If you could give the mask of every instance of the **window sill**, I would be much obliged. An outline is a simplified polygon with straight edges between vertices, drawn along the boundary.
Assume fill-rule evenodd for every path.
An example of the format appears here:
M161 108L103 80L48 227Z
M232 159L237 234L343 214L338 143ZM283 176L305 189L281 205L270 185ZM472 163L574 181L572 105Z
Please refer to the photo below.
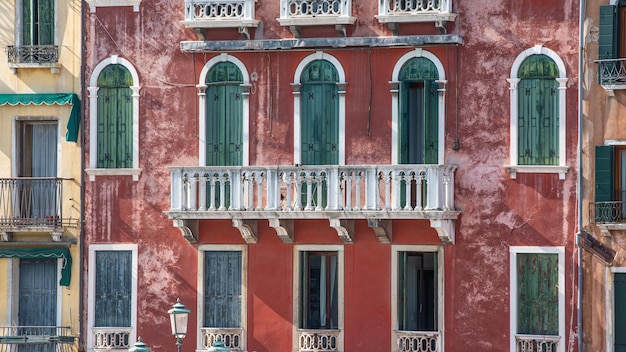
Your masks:
M250 27L258 27L260 20L253 20L231 19L205 19L201 20L186 20L181 22L188 28L227 28Z
M565 176L569 170L569 166L563 166L541 165L507 165L506 168L510 175L511 179L517 179L517 173L549 173L547 174L558 173L559 175L559 179L565 179Z
M90 12L92 13L96 12L96 7L109 7L128 6L132 6L134 12L139 12L139 7L141 0L86 0L86 2L90 8Z
M49 68L52 74L57 74L60 67L60 63L9 63L9 67L12 73L16 74L18 69L30 69Z
M111 168L112 169L102 168L90 168L84 170L89 176L89 181L95 181L95 176L124 176L131 175L134 181L138 181L140 175L143 169L139 168L119 168L115 169Z
M320 16L316 17L310 16L305 17L291 18L279 18L277 19L281 26L305 26L328 25L351 25L355 23L357 17L349 16Z
M375 16L380 23L408 23L431 22L453 22L456 20L457 14L453 13L434 13L414 14L406 13L408 14L381 15Z

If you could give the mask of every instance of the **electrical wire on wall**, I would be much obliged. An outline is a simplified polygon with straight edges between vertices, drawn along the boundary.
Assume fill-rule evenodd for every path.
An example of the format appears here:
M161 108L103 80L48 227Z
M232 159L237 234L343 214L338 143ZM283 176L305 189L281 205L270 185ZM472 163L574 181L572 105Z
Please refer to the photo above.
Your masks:
M453 150L460 150L459 129L459 123L458 94L459 96L458 89L458 82L459 60L459 47L457 44L455 51L456 55L455 64L456 69L455 70L455 139L453 143ZM447 46L446 49L447 52Z
M273 133L273 94L274 96L273 85L274 79L272 72L271 55L272 54L268 52L267 54L269 75L270 78L268 83L269 87L268 91L268 113L270 121L269 122L269 134L271 138L274 138Z
M371 48L368 48L368 60L369 82L369 92L368 109L367 130L367 136L370 137L371 127L371 116L372 94L372 88L373 82L371 66Z
M194 107L195 129L195 137L199 139L199 124L198 107L199 103L198 99L198 95L196 94L194 101L195 101ZM191 58L193 70L193 80L191 80L195 83L198 78L197 75L195 60L195 54L191 52Z

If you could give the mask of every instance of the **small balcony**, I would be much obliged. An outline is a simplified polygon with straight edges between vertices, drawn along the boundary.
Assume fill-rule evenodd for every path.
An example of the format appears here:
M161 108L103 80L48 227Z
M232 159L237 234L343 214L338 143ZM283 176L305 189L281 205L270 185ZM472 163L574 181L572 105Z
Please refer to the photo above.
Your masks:
M387 23L392 31L397 35L398 25L402 23L433 22L445 34L444 22L454 22L458 14L452 13L452 0L379 0L379 9L377 19L382 23Z
M6 51L7 51L9 68L10 68L14 74L18 68L50 68L52 73L57 73L60 66L58 62L58 46L54 45L26 45L24 46L7 46Z
M612 96L614 90L626 89L626 58L619 59L608 59L595 61L598 65L598 81L607 92Z
M31 349L23 349L27 346L38 346L35 350L45 352L72 352L75 339L71 334L71 328L66 326L11 326L9 327L0 327L0 352L9 352L28 351Z
M300 36L299 31L300 26L334 25L339 32L341 36L346 36L346 25L354 24L356 18L352 16L352 0L281 0L280 18L277 19L282 26L288 26L296 39Z
M515 335L516 343L516 352L538 351L547 352L558 352L559 348L560 336L533 335Z
M397 344L397 349L393 352L438 352L442 351L440 333L436 332L410 331L396 331L395 336Z
M62 202L64 192L63 187L64 179L58 178L24 178L0 178L0 241L10 241L13 233L20 232L39 232L50 233L54 241L60 241L64 226L77 226L77 219L64 218Z
M131 337L132 327L92 327L91 331L93 335L93 350L97 352L114 351L122 351L127 352L131 346L130 335Z
M231 352L240 352L244 350L244 331L240 328L201 328L201 350L207 350L213 346L214 342L220 339Z
M208 28L238 28L239 32L249 37L249 27L257 27L260 21L254 18L254 12L255 0L185 0L185 17L183 24L189 28L194 28L199 35Z
M445 243L454 243L454 223L460 212L454 208L454 174L456 165L394 165L382 166L370 165L318 166L230 167L171 167L171 208L167 213L186 238L193 242L196 238L194 227L198 219L231 219L247 241L255 243L253 229L247 222L266 218L284 242L291 242L290 223L294 219L328 219L344 241L351 242L350 220L366 219L382 242L388 243L390 234L386 229L391 219L428 219Z
M626 230L626 201L606 201L604 202L600 202L590 203L589 212L589 221L597 226L605 235L610 236L610 230Z
M298 352L338 352L340 348L339 344L340 330L301 329L298 332Z

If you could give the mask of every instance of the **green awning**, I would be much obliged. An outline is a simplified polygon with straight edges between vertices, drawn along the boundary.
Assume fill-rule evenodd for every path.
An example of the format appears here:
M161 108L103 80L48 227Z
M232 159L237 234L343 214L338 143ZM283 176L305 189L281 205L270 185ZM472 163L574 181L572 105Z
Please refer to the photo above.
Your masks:
M15 106L18 105L30 105L28 104L41 105L43 104L50 105L56 104L61 105L68 104L72 106L69 119L67 124L66 141L71 142L76 142L77 140L80 124L80 101L76 93L33 93L31 94L0 94L0 106L7 105Z
M0 248L0 258L25 258L29 259L36 258L63 258L64 260L59 284L62 286L69 286L71 277L71 271L72 259L68 248Z

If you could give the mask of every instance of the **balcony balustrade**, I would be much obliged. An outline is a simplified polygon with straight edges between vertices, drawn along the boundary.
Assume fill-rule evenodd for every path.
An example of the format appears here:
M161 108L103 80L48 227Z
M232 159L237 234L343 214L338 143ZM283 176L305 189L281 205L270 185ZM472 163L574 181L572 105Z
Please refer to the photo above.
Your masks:
M332 330L310 329L306 330L302 329L298 331L298 348L299 352L335 352L339 351L338 341L339 339L340 330Z
M455 21L457 15L452 12L452 0L379 0L379 8L377 18L381 23L387 23L392 31L397 35L398 27L398 23L427 22L434 22L437 27L444 33L445 29L443 22L450 21Z
M626 202L622 201L609 201L607 202L600 202L590 203L589 213L590 219L592 223L626 223Z
M598 68L598 81L606 90L612 92L613 90L626 89L626 58L622 58L618 59L597 60Z
M64 218L62 202L64 192L63 187L64 178L37 178L22 177L18 178L0 178L0 233L3 241L9 241L7 233L18 232L50 232L55 241L60 240L61 233L64 226L74 226L77 219Z
M73 348L75 337L71 335L71 328L66 326L6 326L0 328L0 352L12 352L25 351L24 346L38 346L37 351L64 352L71 352Z
M58 46L54 45L28 45L24 46L7 46L6 50L8 58L8 66L14 74L18 68L50 68L52 73L57 73L60 66L58 62L59 50Z
M91 328L93 335L94 347L94 351L110 351L114 350L127 351L131 347L130 340L130 336L132 331L131 327L95 327Z
M230 351L235 352L243 351L244 331L240 328L201 328L201 350L207 350L212 347L214 343L219 338Z
M530 335L515 335L516 343L516 352L529 352L533 351L550 352L558 352L559 346L560 336Z
M284 26L289 26L295 37L299 37L299 26L334 25L343 37L347 34L345 26L354 23L356 18L352 16L352 0L281 0L280 18L278 18L279 23Z
M440 332L404 331L396 331L397 350L393 352L437 352L441 351L440 340Z
M453 223L460 213L454 209L454 174L456 165L437 165L339 166L324 166L222 167L171 167L171 207L167 214L175 220L194 219L290 219L305 218L328 219L362 219L375 220L401 218L410 219L430 219L432 227L440 227L438 221L447 221L444 231L454 231Z
M183 22L187 27L198 29L235 27L249 39L248 27L257 27L260 21L255 19L254 14L255 0L185 0L185 18Z

